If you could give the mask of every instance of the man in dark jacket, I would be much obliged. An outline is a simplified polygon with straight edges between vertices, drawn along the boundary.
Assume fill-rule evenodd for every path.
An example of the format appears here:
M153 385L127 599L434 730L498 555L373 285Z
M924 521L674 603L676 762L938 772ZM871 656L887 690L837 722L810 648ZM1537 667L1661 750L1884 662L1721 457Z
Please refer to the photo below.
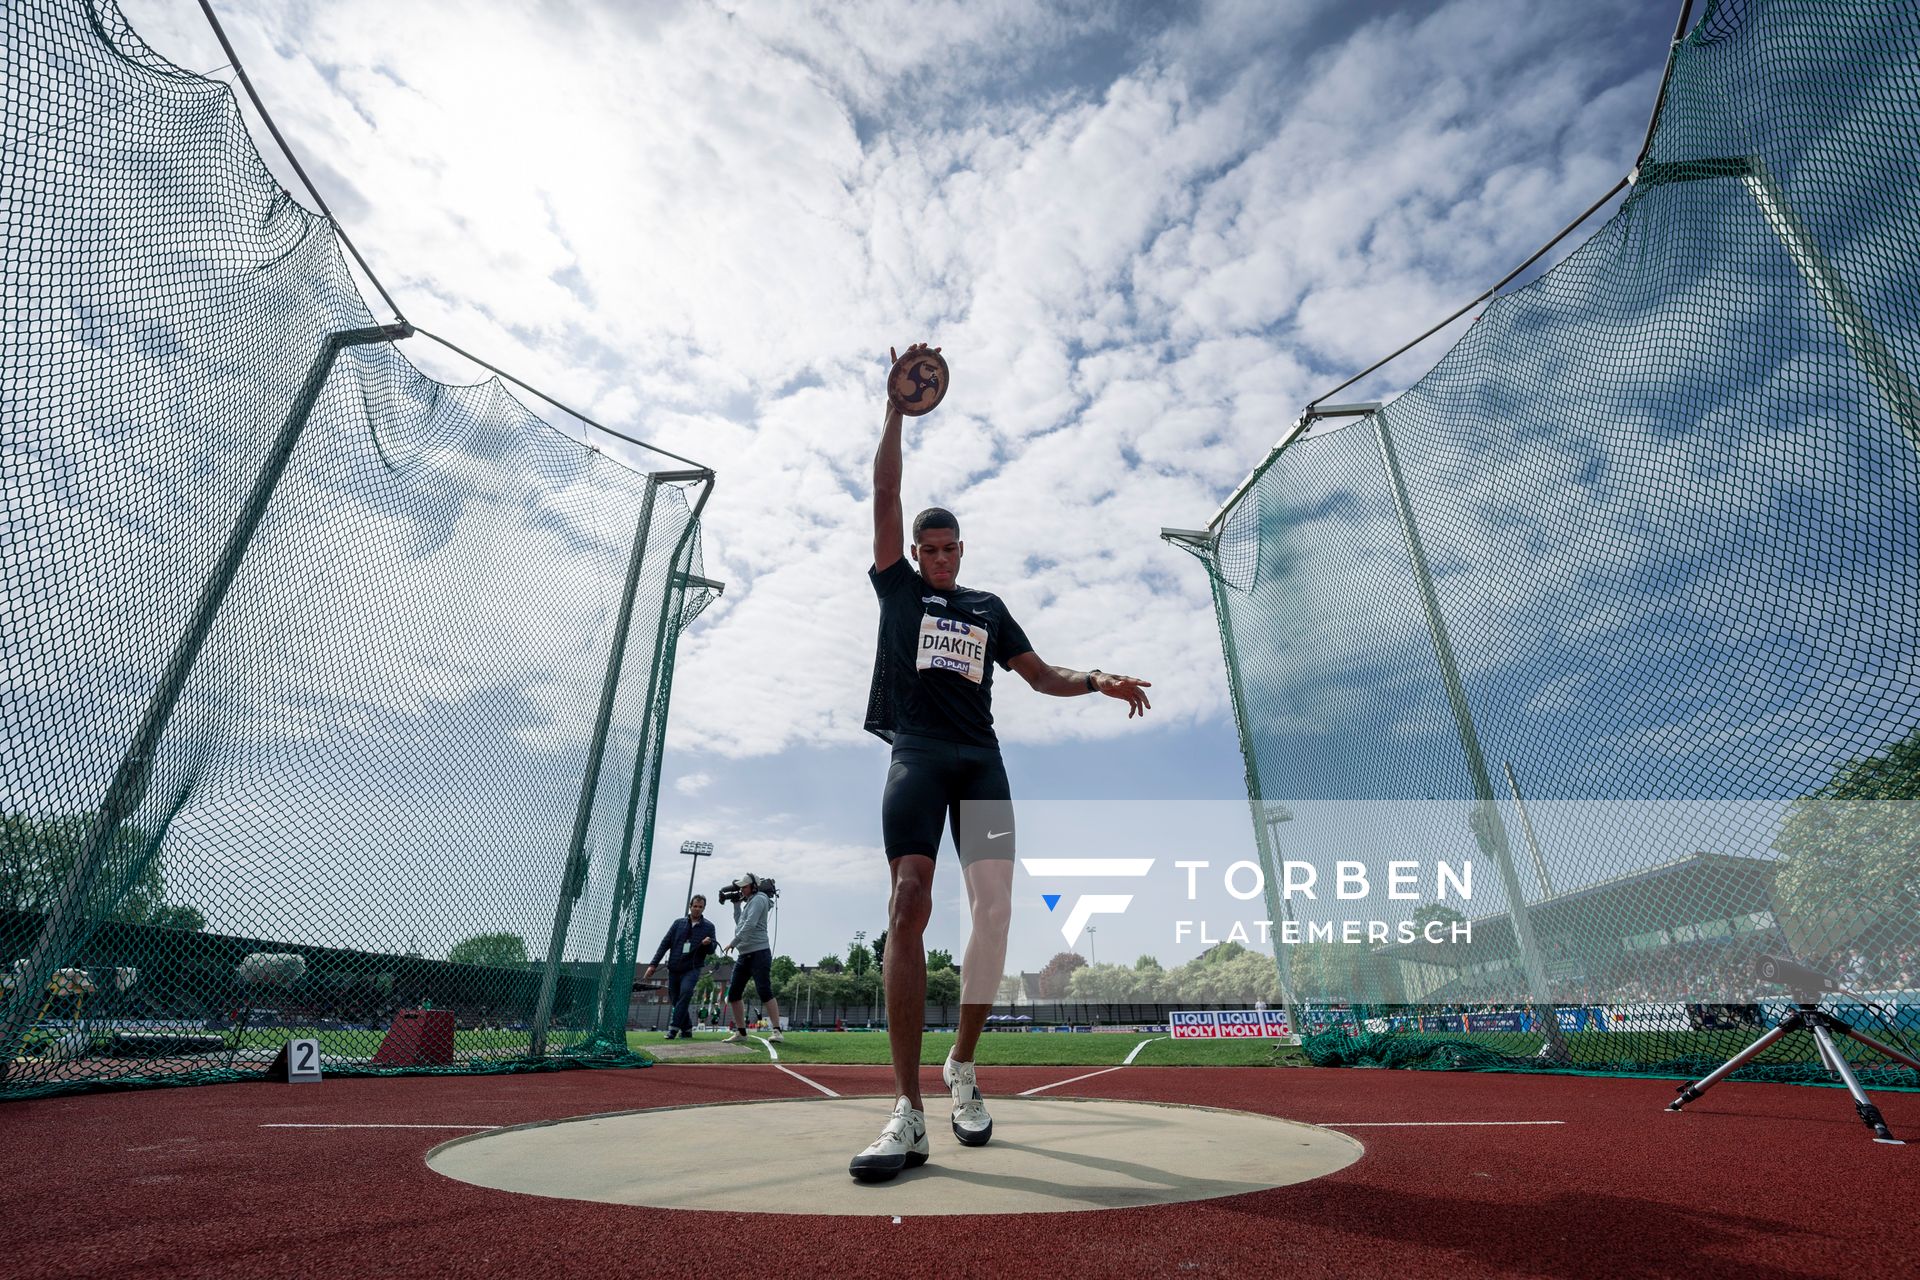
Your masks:
M687 915L675 921L657 949L655 955L642 974L642 978L651 978L664 956L668 966L668 989L674 1000L671 1022L666 1039L692 1038L691 999L707 959L714 954L718 939L715 926L704 918L706 899L702 894L690 898Z

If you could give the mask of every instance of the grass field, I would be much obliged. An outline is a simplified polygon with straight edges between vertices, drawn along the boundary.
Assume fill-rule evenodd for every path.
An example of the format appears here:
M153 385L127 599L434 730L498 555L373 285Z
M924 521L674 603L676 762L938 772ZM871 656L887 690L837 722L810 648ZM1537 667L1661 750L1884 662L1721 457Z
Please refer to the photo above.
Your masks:
M1758 1031L1590 1031L1565 1033L1564 1041L1575 1064L1596 1069L1620 1066L1642 1066L1680 1059L1725 1060L1757 1040ZM1532 1057L1542 1046L1541 1038L1531 1033L1433 1033L1426 1037L1458 1044L1472 1044L1517 1057ZM1755 1058L1755 1065L1815 1064L1819 1060L1811 1038L1803 1033L1787 1037ZM1920 1052L1920 1034L1869 1027L1866 1033L1908 1053ZM1849 1039L1838 1038L1842 1053L1850 1062L1871 1064L1884 1061ZM1418 1039L1413 1033L1403 1033L1409 1042Z
M1133 1061L1150 1066L1298 1066L1307 1061L1299 1048L1264 1040L1178 1041L1145 1033L1020 1033L995 1031L983 1035L978 1057L984 1065L1119 1066L1143 1039L1149 1041ZM1694 1064L1722 1061L1750 1043L1757 1033L1742 1031L1686 1032L1576 1032L1564 1037L1577 1067L1593 1071L1628 1070L1688 1059ZM781 1062L881 1066L889 1061L887 1037L883 1031L791 1031L779 1049ZM224 1033L227 1051L240 1050L250 1059L273 1051L291 1037L315 1038L326 1058L364 1061L374 1055L384 1035L378 1031L339 1031L276 1027ZM1487 1033L1403 1034L1390 1037L1411 1048L1424 1039L1479 1046L1524 1060L1537 1052L1542 1041L1530 1034ZM526 1031L462 1029L455 1032L455 1054L462 1058L514 1058L527 1052ZM1796 1034L1760 1057L1757 1066L1814 1068L1817 1059L1810 1038ZM922 1041L922 1063L936 1065L943 1061L955 1037L949 1032L929 1032ZM1909 1052L1920 1052L1920 1033L1879 1029L1869 1033ZM1839 1041L1844 1055L1870 1071L1881 1061L1848 1040ZM661 1032L628 1032L628 1046L642 1050L663 1043ZM549 1047L564 1051L573 1037L557 1033ZM718 1045L723 1032L703 1033L696 1043ZM105 1049L106 1035L96 1033L97 1049ZM723 1054L717 1060L739 1060Z
M1016 1065L1103 1066L1120 1064L1143 1039L1149 1041L1134 1060L1138 1066L1299 1066L1308 1062L1299 1048L1262 1040L1224 1041L1179 1041L1142 1034L990 1033L982 1037L977 1057L982 1064ZM1567 1034L1566 1042L1576 1064L1590 1071L1629 1070L1681 1058L1719 1062L1751 1043L1757 1032L1720 1031L1716 1032L1587 1032ZM887 1041L883 1031L789 1033L779 1049L781 1061L796 1064L884 1064L889 1061ZM1525 1034L1453 1034L1425 1038L1477 1045L1524 1060L1540 1049L1540 1038ZM1759 1066L1815 1066L1815 1053L1810 1038L1798 1034L1758 1058ZM921 1062L933 1066L943 1061L955 1037L950 1033L928 1033L923 1040ZM1876 1066L1880 1061L1849 1041L1841 1041L1845 1055L1859 1065ZM629 1045L642 1049L662 1042L660 1032L630 1032ZM1919 1036L1882 1032L1880 1037L1912 1052ZM717 1042L723 1033L713 1032L696 1043ZM1422 1038L1407 1034L1405 1043Z
M1119 1066L1142 1040L1151 1040L1134 1061L1137 1065L1250 1066L1305 1065L1298 1048L1269 1041L1175 1041L1143 1034L989 1033L982 1036L976 1058L981 1065ZM789 1032L778 1048L782 1063L801 1064L885 1065L890 1060L885 1032L795 1032ZM921 1061L928 1066L942 1064L955 1039L951 1033L930 1032L923 1037ZM642 1050L663 1042L660 1032L629 1032L629 1045ZM718 1043L723 1033L700 1036L694 1043Z

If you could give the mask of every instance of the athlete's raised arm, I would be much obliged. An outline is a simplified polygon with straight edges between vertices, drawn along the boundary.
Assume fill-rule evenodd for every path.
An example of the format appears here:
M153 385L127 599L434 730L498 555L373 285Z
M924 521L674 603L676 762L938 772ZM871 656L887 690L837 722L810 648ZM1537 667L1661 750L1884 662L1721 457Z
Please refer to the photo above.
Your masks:
M903 415L889 395L881 441L874 460L874 569L882 572L905 556L904 523L901 504L902 451L901 436ZM891 347L889 371L899 358ZM926 348L926 344L915 344L909 347L909 353Z
M1046 663L1029 650L1011 659L1007 664L1037 692L1054 696L1069 697L1096 692L1127 702L1129 706L1129 718L1144 714L1151 706L1143 690L1152 686L1150 682L1135 677L1118 675L1097 671L1081 671Z

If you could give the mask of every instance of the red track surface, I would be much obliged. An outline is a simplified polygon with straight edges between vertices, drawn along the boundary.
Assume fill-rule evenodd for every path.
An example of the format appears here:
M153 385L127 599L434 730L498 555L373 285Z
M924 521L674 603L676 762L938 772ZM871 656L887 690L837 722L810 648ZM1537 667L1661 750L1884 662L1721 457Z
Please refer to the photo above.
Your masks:
M1332 1125L1393 1121L1564 1120L1553 1127L1352 1127L1367 1155L1340 1173L1299 1186L1186 1205L1004 1218L839 1218L674 1212L544 1199L466 1186L428 1171L423 1155L458 1131L423 1129L266 1129L268 1122L503 1125L605 1111L759 1097L811 1096L809 1086L764 1064L485 1077L330 1080L318 1086L241 1084L0 1104L0 1276L27 1276L636 1275L723 1271L738 1276L1269 1274L1416 1277L1505 1275L1854 1276L1920 1272L1920 1094L1878 1094L1891 1126L1914 1145L1876 1146L1839 1090L1770 1085L1722 1085L1681 1115L1662 1112L1674 1086L1662 1081L1335 1070L1123 1068L1050 1092L1226 1106ZM985 1068L981 1083L1001 1095L1071 1077L1087 1068ZM888 1087L879 1067L799 1067L842 1094L878 1093ZM637 1159L751 1161L751 1151L636 1152ZM935 1160L960 1158L936 1131Z

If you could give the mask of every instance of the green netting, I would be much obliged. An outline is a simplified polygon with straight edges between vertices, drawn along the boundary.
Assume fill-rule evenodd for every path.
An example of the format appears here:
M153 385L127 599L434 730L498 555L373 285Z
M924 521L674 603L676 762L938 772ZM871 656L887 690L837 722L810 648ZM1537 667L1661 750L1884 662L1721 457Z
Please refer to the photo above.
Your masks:
M1334 858L1477 858L1471 942L1281 947L1308 1021L1333 1026L1307 1043L1317 1061L1691 1073L1727 1057L1785 1012L1787 991L1755 982L1753 957L1775 951L1838 974L1862 997L1831 1006L1856 1027L1910 1052L1920 1043L1920 334L1920 8L1910 3L1726 2L1712 5L1675 52L1658 126L1629 197L1608 223L1546 275L1490 303L1432 370L1380 411L1318 422L1283 443L1221 514L1205 543L1263 857L1328 865ZM1792 1036L1750 1069L1773 1078L1825 1078L1808 1037ZM1315 813L1347 813L1344 844ZM1876 1083L1913 1083L1913 1072L1890 1068ZM1293 903L1305 922L1334 906Z
M451 387L413 369L363 305L328 221L297 204L267 172L228 87L174 68L145 47L106 0L45 0L0 11L8 90L0 110L0 432L4 762L0 767L0 968L5 977L0 1098L78 1087L256 1077L290 1036L318 1038L327 1071L501 1070L579 1062L631 1062L624 1033L677 635L707 601L696 528L707 472L639 474L547 425L494 382Z

